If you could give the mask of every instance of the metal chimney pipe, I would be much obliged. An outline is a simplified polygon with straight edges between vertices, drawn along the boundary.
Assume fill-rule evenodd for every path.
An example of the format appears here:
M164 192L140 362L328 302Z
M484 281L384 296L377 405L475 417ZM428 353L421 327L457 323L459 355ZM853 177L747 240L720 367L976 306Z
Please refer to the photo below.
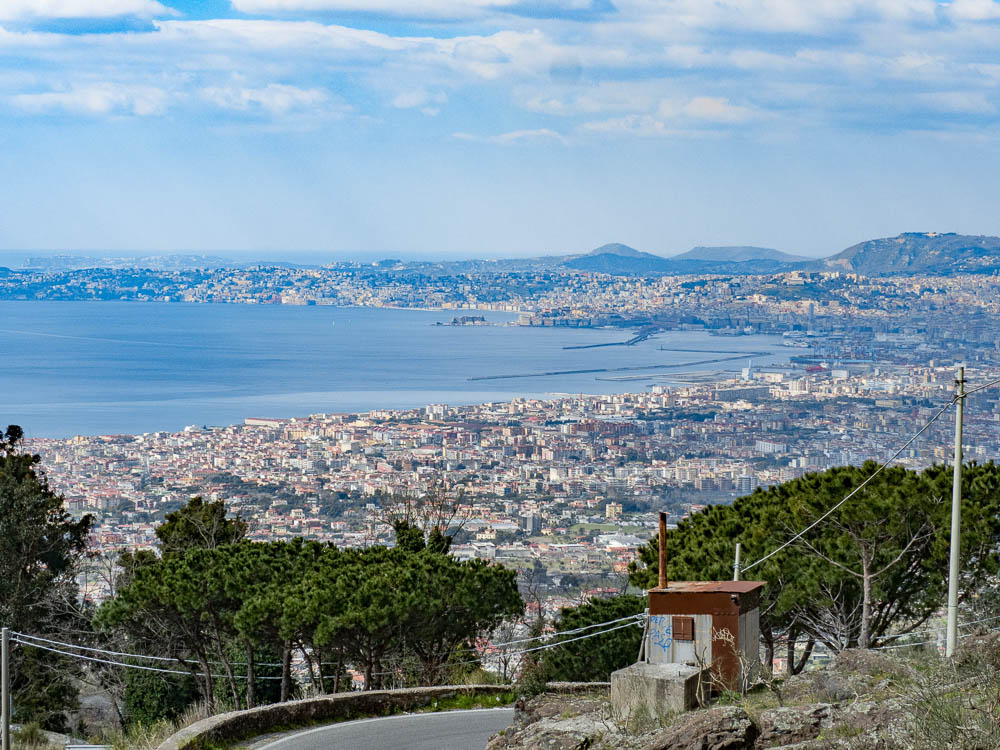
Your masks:
M659 572L658 587L665 590L668 586L667 571L666 538L666 522L667 514L664 512L659 512L659 535L658 539L659 545L658 551L659 553L658 562Z

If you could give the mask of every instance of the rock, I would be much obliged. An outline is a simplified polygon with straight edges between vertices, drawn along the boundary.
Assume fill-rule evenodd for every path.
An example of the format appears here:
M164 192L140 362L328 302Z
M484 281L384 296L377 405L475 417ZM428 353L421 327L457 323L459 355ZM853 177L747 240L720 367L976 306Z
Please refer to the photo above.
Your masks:
M731 705L692 713L681 718L672 726L656 735L653 740L644 746L643 750L752 750L759 733L758 728L743 709Z
M830 670L841 674L864 675L878 680L887 677L899 677L910 676L912 670L900 661L882 652L859 649L846 649L836 655Z
M486 750L582 750L593 746L608 733L609 727L602 720L609 710L607 699L594 696L544 694L528 700L518 701L515 707L515 721L510 727L490 740Z
M810 704L817 703L837 703L857 697L858 692L851 680L839 674L823 671L798 674L785 680L781 688L781 693L785 702L790 703Z
M822 731L830 728L833 723L833 707L829 704L822 703L813 705L775 708L764 710L759 716L760 734L755 746L760 750L783 747L812 740L818 737Z

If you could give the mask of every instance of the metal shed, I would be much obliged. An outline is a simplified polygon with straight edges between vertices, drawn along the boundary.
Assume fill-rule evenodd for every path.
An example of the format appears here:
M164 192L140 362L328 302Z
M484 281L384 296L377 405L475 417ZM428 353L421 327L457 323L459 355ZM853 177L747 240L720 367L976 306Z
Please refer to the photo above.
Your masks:
M744 692L759 667L759 611L760 591L766 583L758 581L668 581L666 573L666 514L661 512L659 543L659 585L648 591L649 615L643 647L644 661L651 664L685 664L711 669L714 687Z
M720 688L743 691L759 664L759 592L765 583L749 581L701 582L695 581L679 581L649 590L649 619L644 650L647 662L654 664L685 664L710 667L715 685Z

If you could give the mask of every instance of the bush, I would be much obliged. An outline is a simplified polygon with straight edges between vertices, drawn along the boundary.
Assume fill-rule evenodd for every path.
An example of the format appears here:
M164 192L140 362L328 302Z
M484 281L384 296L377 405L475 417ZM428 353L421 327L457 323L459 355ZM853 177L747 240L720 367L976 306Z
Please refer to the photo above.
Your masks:
M603 682L608 681L612 672L633 664L636 660L642 636L641 620L636 622L637 627L622 627L609 633L577 641L542 652L548 679L558 681ZM604 599L594 599L578 607L562 609L557 627L560 632L611 621L644 612L646 604L646 597L623 595ZM603 628L595 628L587 633L599 633ZM618 623L612 627L617 627L626 623Z
M193 678L185 675L171 675L130 669L126 674L126 684L124 698L124 705L126 720L130 726L139 725L150 726L163 720L172 721L179 717L193 704L197 697L197 688Z

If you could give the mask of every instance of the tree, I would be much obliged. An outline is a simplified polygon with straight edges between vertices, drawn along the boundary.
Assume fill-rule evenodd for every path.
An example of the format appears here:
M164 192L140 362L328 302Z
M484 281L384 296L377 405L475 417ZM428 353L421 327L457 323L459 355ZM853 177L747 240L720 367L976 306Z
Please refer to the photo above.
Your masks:
M768 583L762 599L762 636L770 657L777 634L788 635L790 656L799 637L822 642L835 651L864 644L875 646L889 633L914 631L926 622L944 603L950 531L950 466L933 466L919 473L896 467L884 470L860 492L791 546L782 549L747 575ZM724 580L731 576L731 561L736 542L742 543L744 560L755 561L779 548L797 532L808 527L879 468L870 461L861 467L840 467L755 492L729 506L713 506L686 519L667 536L669 579ZM996 549L1000 531L1000 466L969 464L963 473L963 600L976 591L1000 566ZM657 540L640 550L641 564L631 567L632 583L648 588L656 583Z
M463 644L471 643L479 633L492 631L508 618L523 613L524 605L517 588L516 572L481 560L457 561L449 555L440 553L429 547L406 562L413 574L407 618L404 624L405 642L420 660L422 685L440 684L448 662Z
M126 670L124 699L125 719L131 724L150 725L163 719L170 720L176 719L196 700L197 692L194 679L190 676L162 674L139 670Z
M607 682L612 672L634 663L637 657L642 636L641 622L637 621L637 627L620 629L604 635L596 635L581 643L556 647L541 653L546 677L550 680L588 682ZM625 617L642 613L646 606L646 597L622 595L609 598L597 598L576 607L561 609L556 632L561 632L612 621ZM594 629L589 633L598 633L601 629Z
M239 518L228 518L224 503L220 501L205 503L200 496L195 496L182 508L166 515L164 523L158 526L155 533L160 541L161 554L165 557L182 554L190 548L213 549L220 546L237 543L247 535L247 524Z
M62 497L51 490L40 467L40 456L20 453L21 429L13 424L0 437L0 622L14 630L28 634L59 638L72 626L78 614L76 572L85 551L91 523L90 515L76 521L64 510ZM38 649L23 647L12 650L12 688L19 718L38 721L47 728L65 729L65 709L72 707L76 699L76 687L71 681L79 666L75 661Z

